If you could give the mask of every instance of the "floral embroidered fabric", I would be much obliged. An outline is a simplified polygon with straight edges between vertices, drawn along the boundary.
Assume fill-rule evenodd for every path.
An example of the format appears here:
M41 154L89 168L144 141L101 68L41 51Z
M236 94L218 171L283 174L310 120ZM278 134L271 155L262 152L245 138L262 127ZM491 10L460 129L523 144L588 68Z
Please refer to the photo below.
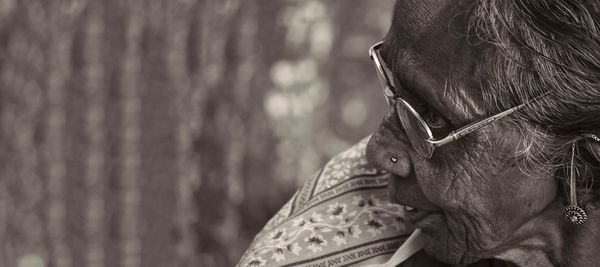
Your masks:
M238 266L243 267L275 266L345 266L356 264L378 257L390 257L413 230L403 222L404 210L401 206L389 203L387 193L387 175L367 164L365 153L368 138L330 160L320 172L303 186L292 198L265 226L242 257Z

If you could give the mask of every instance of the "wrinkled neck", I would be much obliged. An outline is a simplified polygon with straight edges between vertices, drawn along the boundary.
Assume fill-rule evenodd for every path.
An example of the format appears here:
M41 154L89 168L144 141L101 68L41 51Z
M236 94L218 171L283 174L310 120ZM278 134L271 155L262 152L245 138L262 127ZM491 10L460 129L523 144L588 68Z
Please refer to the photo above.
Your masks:
M565 226L564 233L565 244L563 247L563 262L560 266L597 266L600 261L600 211L593 211L592 215L588 217L588 222L581 226Z
M588 213L588 220L586 224L577 226L568 224L563 220L562 213L562 206L557 205L550 210L532 220L521 227L517 232L515 236L521 236L520 240L515 240L510 248L495 256L496 258L512 262L522 267L551 266L571 267L580 266L596 266L600 259L600 216L600 211L593 211L593 213Z

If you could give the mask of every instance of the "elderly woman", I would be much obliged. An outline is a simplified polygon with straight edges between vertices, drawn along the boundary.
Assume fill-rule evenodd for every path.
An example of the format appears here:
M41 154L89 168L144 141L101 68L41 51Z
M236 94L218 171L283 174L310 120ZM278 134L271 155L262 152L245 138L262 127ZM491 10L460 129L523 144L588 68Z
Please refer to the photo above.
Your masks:
M418 228L424 243L424 251L404 261L401 266L465 266L600 266L600 183L600 140L596 134L600 134L600 2L596 0L556 0L468 1L406 0L396 3L391 29L384 40L371 48L370 53L383 86L383 92L391 108L368 142L366 153L369 164L362 163L359 155L352 164L351 150L325 168L335 168L335 164L350 162L344 177L328 178L326 170L304 187L313 189L307 194L302 189L266 227L270 231L276 229L289 240L303 234L293 226L293 219L305 218L295 226L314 225L307 231L306 244L324 249L305 249L300 253L302 243L282 242L281 255L295 249L301 260L285 262L290 266L344 266L350 264L362 265L385 262L397 247L393 244L361 253L345 254L339 259L329 256L357 248L328 242L323 236L330 232L350 243L349 221L361 214L349 212L352 202L340 196L351 191L336 190L335 185L360 178L381 187L380 177L385 177L391 202L404 206L404 210L394 211L391 204L375 196L354 198L361 211L372 208L362 230L375 225L393 225L385 221L386 214L400 222L400 227L379 227L389 239L398 235L403 242L411 231ZM317 208L322 202L316 201L297 212L298 198L311 199L318 183L324 183L326 188L315 192L330 192L321 199L338 197L335 204L329 204L330 217L339 216L342 227L329 227L316 210L311 214L304 211ZM257 256L264 238L259 235L248 252L240 265L269 265ZM383 244L385 237L374 241L358 239L354 244ZM363 254L374 255L377 250L388 257L377 262ZM270 265L279 267L277 254L276 248ZM290 221L286 231L281 232L286 221ZM320 257L331 261L314 262ZM366 149L359 145L355 150Z

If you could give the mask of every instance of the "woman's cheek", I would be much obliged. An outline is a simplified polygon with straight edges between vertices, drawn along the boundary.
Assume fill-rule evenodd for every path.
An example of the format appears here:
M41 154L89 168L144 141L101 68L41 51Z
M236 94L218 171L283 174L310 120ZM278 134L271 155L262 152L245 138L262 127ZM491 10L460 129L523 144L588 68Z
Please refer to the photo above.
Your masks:
M497 205L515 211L517 211L527 216L533 215L546 207L556 199L558 184L556 180L551 177L544 178L525 176L518 167L513 167L504 172L502 176L499 176L495 185L497 194L493 195L497 200Z
M458 191L459 185L462 181L458 181L459 179L455 168L447 168L451 165L443 164L436 164L424 163L418 165L415 171L419 185L428 199L440 207L452 207L462 194Z

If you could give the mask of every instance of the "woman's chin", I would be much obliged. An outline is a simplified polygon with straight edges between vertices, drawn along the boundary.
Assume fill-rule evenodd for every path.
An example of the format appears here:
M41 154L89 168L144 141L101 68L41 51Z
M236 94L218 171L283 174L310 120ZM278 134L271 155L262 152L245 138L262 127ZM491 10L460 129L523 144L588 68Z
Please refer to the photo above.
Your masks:
M456 264L465 265L480 260L471 256L473 255L465 250L463 244L460 244L455 241L450 234L447 227L444 226L437 229L437 231L423 231L426 243L424 248L425 252L441 262L452 264Z
M461 263L463 253L459 253L448 248L448 246L439 240L436 240L433 238L427 240L427 243L424 248L425 252L433 257L438 260L445 263L452 264L457 264Z

